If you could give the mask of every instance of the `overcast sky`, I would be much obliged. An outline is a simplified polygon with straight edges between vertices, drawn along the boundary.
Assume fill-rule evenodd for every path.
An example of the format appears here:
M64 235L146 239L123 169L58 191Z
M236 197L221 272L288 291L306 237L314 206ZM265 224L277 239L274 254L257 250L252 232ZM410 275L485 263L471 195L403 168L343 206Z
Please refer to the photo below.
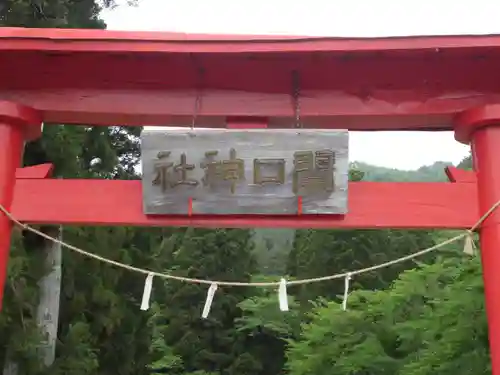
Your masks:
M360 37L463 34L500 34L500 1L493 0L264 0L141 0L138 8L119 7L103 14L109 29L125 30L167 31L201 33L258 34L288 34L318 36ZM350 138L350 159L393 168L412 169L438 161L458 162L468 153L468 147L455 142L452 133L383 132L379 133L353 133Z

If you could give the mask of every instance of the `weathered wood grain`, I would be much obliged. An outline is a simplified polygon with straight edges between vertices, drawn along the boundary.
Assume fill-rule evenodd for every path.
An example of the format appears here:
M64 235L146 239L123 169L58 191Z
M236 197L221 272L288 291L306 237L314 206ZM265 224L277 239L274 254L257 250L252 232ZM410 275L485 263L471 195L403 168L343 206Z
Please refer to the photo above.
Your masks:
M145 214L320 214L343 214L347 212L348 152L348 131L289 129L251 129L247 130L209 129L181 130L153 130L143 131L142 138L143 205ZM331 169L328 161L332 161Z

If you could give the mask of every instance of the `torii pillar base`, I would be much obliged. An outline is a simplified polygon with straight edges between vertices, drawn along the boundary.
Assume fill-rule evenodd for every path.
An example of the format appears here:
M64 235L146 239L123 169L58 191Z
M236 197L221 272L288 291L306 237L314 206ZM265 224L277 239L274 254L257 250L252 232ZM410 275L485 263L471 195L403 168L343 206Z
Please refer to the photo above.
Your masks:
M455 138L460 142L471 145L474 167L476 174L480 216L484 215L492 206L500 200L500 105L490 105L466 111L457 117L455 132ZM486 311L487 315L492 369L492 375L500 375L500 210L497 209L484 221L479 230L481 246L481 255L485 293Z
M8 210L10 210L13 198L16 176L16 169L21 166L24 142L35 139L41 135L41 117L37 111L27 107L10 102L0 101L0 204ZM4 215L0 213L0 311L2 307L3 296L7 275L7 269L11 239L12 222Z

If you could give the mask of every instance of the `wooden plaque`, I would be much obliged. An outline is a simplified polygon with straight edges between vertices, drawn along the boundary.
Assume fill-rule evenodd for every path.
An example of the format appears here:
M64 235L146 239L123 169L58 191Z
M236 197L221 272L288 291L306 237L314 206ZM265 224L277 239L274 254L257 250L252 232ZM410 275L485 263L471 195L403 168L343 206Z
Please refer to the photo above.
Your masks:
M345 214L347 210L348 164L348 131L289 129L266 129L232 130L225 129L163 130L144 130L141 136L142 148L142 167L143 205L145 214L151 215L180 214L184 215L197 214Z

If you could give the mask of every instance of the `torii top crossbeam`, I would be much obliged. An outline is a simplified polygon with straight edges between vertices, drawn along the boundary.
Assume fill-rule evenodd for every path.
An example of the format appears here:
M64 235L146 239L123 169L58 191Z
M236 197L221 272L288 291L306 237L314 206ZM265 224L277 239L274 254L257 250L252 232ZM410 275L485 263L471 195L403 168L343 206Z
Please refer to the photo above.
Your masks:
M199 124L217 127L224 126L228 117L253 116L264 117L270 127L288 126L293 115L290 97L292 86L291 71L298 71L301 91L301 114L307 126L329 128L348 128L352 130L403 130L408 129L453 130L452 118L456 113L474 106L495 103L500 99L500 89L495 83L500 77L500 36L386 38L382 39L348 39L293 37L210 36L166 33L84 30L19 29L2 28L0 32L0 79L2 83L0 99L23 103L43 111L44 122L138 125L189 124L193 113L193 89L203 89L203 105L200 111Z
M163 33L135 33L107 31L0 28L0 204L22 221L32 223L126 225L277 226L329 228L437 227L468 228L500 198L500 36L465 36L353 39L290 37L209 36ZM290 98L299 98L302 123L307 127L358 130L454 130L457 141L472 144L476 172L447 171L453 183L353 183L349 185L349 212L346 216L290 215L277 217L205 215L147 217L142 211L140 181L64 180L47 178L50 166L19 169L24 141L39 137L41 121L48 123L139 126L144 125L191 126L198 98L202 99L196 121L202 127L256 128L291 127L296 110ZM500 238L500 212L494 211L480 228L493 375L500 375ZM0 302L5 281L11 226L6 216L0 216Z

